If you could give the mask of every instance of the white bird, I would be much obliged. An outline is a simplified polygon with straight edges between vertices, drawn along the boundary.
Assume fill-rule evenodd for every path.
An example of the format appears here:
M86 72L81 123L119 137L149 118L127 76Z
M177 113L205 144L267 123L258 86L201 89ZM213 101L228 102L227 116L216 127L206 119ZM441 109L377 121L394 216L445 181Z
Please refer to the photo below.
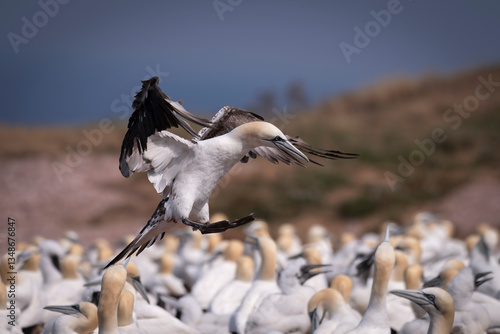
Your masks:
M353 251L355 251L355 256L348 269L340 273L344 272L350 276L353 282L353 288L349 302L352 307L362 314L363 314L368 306L370 295L372 289L373 277L369 277L373 272L373 262L376 249L380 240L380 235L368 234L363 237L363 238L354 244L357 246ZM333 265L334 265L338 262L334 261ZM349 258L353 258L350 255Z
M381 334L390 333L390 325L387 311L386 298L387 289L391 276L395 261L395 257L394 250L389 241L389 228L387 228L384 241L378 246L374 256L374 269L373 282L368 306L359 324L353 329L347 332L351 334Z
M183 323L166 310L157 305L150 304L145 290L141 282L139 270L135 263L130 261L126 266L127 278L120 297L120 301L118 311L118 320L120 332L125 332L134 333L139 332L143 334L150 334L163 333L165 328L169 328L172 332L179 333L196 333L194 329ZM133 321L131 317L132 309L134 314ZM124 314L120 315L120 310Z
M447 290L450 282L456 274L457 275L466 265L461 261L457 259L451 259L446 261L441 269L441 270L437 276L425 282L423 286L426 287L439 287Z
M40 269L42 273L44 282L46 284L51 284L61 280L62 279L62 275L59 269L59 263L66 253L66 249L57 242L53 240L45 239L39 242L38 247L40 254Z
M490 228L485 228L481 235L480 239L473 248L470 254L470 265L475 273L489 272L493 273L492 279L479 287L477 290L500 300L500 266L499 259L495 257L493 253L498 243L498 232Z
M117 311L117 315L118 327L120 334L128 334L143 333L139 329L137 324L134 320L134 309L135 297L133 293L129 290L123 289L119 297L119 301Z
M180 261L177 261L180 266L174 266L174 274L183 279L184 283L190 288L192 287L202 273L203 272L204 264L207 260L207 256L204 249L203 236L199 231L193 231L186 229L179 233L183 240L178 250L178 257Z
M182 280L173 274L174 264L174 255L166 253L161 256L160 261L160 268L158 274L151 278L146 286L154 293L158 293L165 292L172 296L177 297L181 297L187 293L186 289Z
M349 303L350 298L352 290L353 283L350 277L346 275L336 275L332 280L330 284L330 288L332 288L338 291L342 296L345 302L345 303Z
M279 227L277 240L276 242L280 251L284 252L288 256L292 256L300 253L301 249L302 242L297 234L296 228L291 224L283 224Z
M392 329L399 331L405 323L414 319L415 317L410 301L398 297L390 294L387 297L387 306L390 323ZM396 260L391 279L388 286L388 290L400 290L405 289L404 276L405 269L407 268L408 264L406 256L403 252L396 250L395 255Z
M250 256L242 256L237 261L237 265L235 277L234 279L219 291L210 304L209 311L212 313L220 315L231 315L241 303L244 297L252 285L252 281L254 276L254 262Z
M405 271L404 275L405 283L405 290L418 290L422 288L423 270L422 266L418 264L414 264L408 266ZM417 319L424 317L426 313L425 310L415 303L410 303L415 317Z
M310 244L305 246L303 250L302 255L306 260L307 264L314 265L321 265L324 258L321 253L316 247ZM327 280L325 272L323 272L313 277L305 282L305 285L311 287L315 292L319 291L328 287Z
M328 262L332 264L332 272L328 275L330 279L335 276L339 274L349 274L349 269L353 269L352 266L353 262L355 261L358 254L358 248L363 246L362 242L356 238L353 234L349 233L343 233L340 237L340 246L332 257L330 262Z
M435 287L431 287L420 290L397 290L389 291L393 294L411 301L415 303L425 310L430 315L430 323L426 320L419 320L413 322L413 326L410 330L403 328L400 333L417 334L423 333L434 334L449 334L453 326L455 309L453 299L445 290ZM459 332L462 333L473 333L471 332Z
M136 172L148 172L148 178L162 198L155 212L146 225L132 242L107 265L110 266L124 257L129 257L137 251L137 255L163 236L171 222L180 222L206 233L221 232L247 223L253 220L252 215L230 222L225 220L209 224L209 197L223 176L238 162L259 155L274 163L282 162L304 166L310 160L299 148L308 153L327 159L346 158L354 158L358 155L314 148L298 137L293 138L285 135L275 126L264 121L260 116L237 108L223 107L210 122L195 116L186 111L179 102L172 101L158 86L159 78L154 77L144 82L141 91L136 94L132 107L135 110L129 121L128 130L123 141L120 159L120 169L125 178ZM179 125L195 137L191 142L165 130ZM205 126L197 135L186 120Z
M117 265L106 269L102 277L101 291L98 308L98 325L100 334L119 334L118 325L118 315L117 317L118 310L119 298L127 278L127 270L121 265Z
M288 259L300 253L302 248L300 239L297 234L296 230L294 226L290 224L284 224L279 227L278 236L276 240L278 248L278 263L281 268L285 268L288 262Z
M116 265L105 270L102 279L102 285L98 308L99 333L107 334L128 333L137 333L137 328L139 328L139 333L164 333L166 329L170 330L174 333L179 333L194 334L196 331L183 323L169 313L158 307L154 308L148 308L148 312L147 317L137 317L137 321L132 321L131 310L138 311L145 306L136 306L133 293L130 285L127 286L127 270L121 265Z
M81 301L83 293L85 289L84 285L85 283L84 279L79 275L78 271L79 257L75 255L68 255L63 258L60 265L63 277L61 281L53 283L43 288L46 289L46 297L48 302L57 305L72 305ZM46 312L44 319L46 322L54 317L53 313Z
M319 224L313 224L309 229L307 233L307 244L313 246L320 252L321 256L321 263L329 263L331 259L333 252L333 248L331 242L331 237L327 229L323 226Z
M343 333L355 327L361 321L361 315L349 306L340 292L333 288L327 288L316 293L310 300L308 304L308 311L311 318L311 332L314 334L322 334Z
M16 295L15 297L17 310L21 312L18 317L18 324L20 328L30 327L41 324L43 321L43 308L46 304L45 297L45 292L43 288L43 277L41 271L39 270L40 262L40 254L36 251L27 256L31 256L23 265L21 270L17 273ZM24 252L31 252L28 250Z
M197 301L202 309L207 309L215 296L224 286L234 279L236 270L236 260L242 255L244 246L242 242L238 240L231 240L224 251L224 260L215 264L203 275L199 278L192 288L191 293Z
M448 292L453 298L455 309L455 317L453 325L453 330L459 333L482 334L490 327L490 320L489 315L485 308L480 304L475 302L472 298L475 289L492 279L489 272L474 275L472 267L466 267L453 277L448 288Z
M98 324L97 312L97 308L94 304L87 302L81 302L77 304L66 306L46 306L45 309L51 311L63 314L55 317L45 324L42 334L84 334L93 333Z
M419 241L413 237L405 237L399 241L396 247L396 249L404 252L407 257L408 263L409 265L414 264L420 264L421 260L422 252L422 248Z
M190 329L191 332L178 330L172 332L179 333L228 333L229 315L218 315L211 313L204 313L197 301L189 293L178 300L175 300L170 297L161 297L167 305L174 307L177 311L184 326L196 329Z
M230 331L235 332L240 334L245 333L245 330L248 318L252 312L256 310L264 299L269 295L273 293L279 293L280 291L276 281L276 256L277 248L275 243L270 237L259 237L250 240L256 240L256 245L261 255L261 263L259 272L251 287L245 296L239 308L232 314L230 324Z
M299 258L289 264L279 275L278 284L281 292L268 295L260 304L249 316L245 328L245 333L252 334L265 334L273 330L284 333L297 334L306 332L310 326L310 323L307 310L307 303L315 292L313 288L303 285L307 280L323 272L314 270L324 266L322 265L308 265L303 258Z

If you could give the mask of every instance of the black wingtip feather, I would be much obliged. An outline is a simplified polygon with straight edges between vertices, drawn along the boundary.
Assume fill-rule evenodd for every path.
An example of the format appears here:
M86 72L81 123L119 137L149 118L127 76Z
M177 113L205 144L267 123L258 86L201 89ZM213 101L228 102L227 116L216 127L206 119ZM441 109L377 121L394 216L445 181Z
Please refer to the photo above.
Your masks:
M195 132L186 120L190 121L203 126L210 126L210 121L193 115L176 105L170 99L158 86L159 78L155 76L148 80L144 80L140 91L136 93L135 98L132 104L133 112L129 119L127 132L122 143L120 159L120 165L125 163L126 158L132 154L134 147L138 147L140 155L146 150L148 137L158 132L174 127L177 128L180 126L193 136L197 136Z

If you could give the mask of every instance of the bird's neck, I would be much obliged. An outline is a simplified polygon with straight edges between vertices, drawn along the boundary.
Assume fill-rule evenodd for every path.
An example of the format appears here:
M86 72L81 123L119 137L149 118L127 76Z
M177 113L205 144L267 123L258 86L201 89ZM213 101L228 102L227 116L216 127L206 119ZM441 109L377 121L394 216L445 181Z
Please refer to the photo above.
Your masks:
M128 291L122 291L119 302L117 312L118 326L127 326L133 324L133 315L134 297L132 293Z
M241 158L251 150L257 146L254 142L245 140L241 137L235 133L231 132L208 140L200 141L199 144L204 146L208 148L208 150L213 152L219 157L218 161L222 162L230 168L234 166Z
M427 333L430 334L441 334L446 333L446 334L450 333L451 330L453 325L454 318L453 314L447 316L440 314L437 316L431 317L430 322L429 328Z
M85 314L86 318L81 321L74 327L74 331L77 333L90 333L94 331L97 328L98 324L97 313L94 311L93 313Z
M118 327L117 310L118 312L118 296L106 290L102 290L99 301L98 312L98 318L99 332L107 334L119 334Z
M276 261L276 256L270 252L267 253L269 254L263 254L262 259L261 266L258 277L260 280L271 281L275 279Z
M376 262L375 269L373 279L373 283L369 303L367 309L363 318L371 319L370 322L381 323L388 322L388 318L386 300L387 289L390 278L391 277L392 267L386 264L378 265L378 267Z

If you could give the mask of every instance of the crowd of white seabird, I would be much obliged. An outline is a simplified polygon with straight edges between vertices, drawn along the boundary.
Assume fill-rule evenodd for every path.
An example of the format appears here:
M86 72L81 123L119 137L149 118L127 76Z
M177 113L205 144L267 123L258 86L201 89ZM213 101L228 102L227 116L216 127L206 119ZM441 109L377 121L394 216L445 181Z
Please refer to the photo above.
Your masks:
M331 235L323 225L312 225L304 236L299 236L293 225L285 224L278 227L276 235L271 236L266 222L257 220L242 230L242 240L225 240L221 234L204 235L187 229L173 231L137 257L103 269L122 245L112 248L106 240L97 240L87 249L80 244L76 233L67 233L63 239L56 241L37 237L28 244L19 244L16 254L17 267L15 308L15 327L9 324L9 280L8 254L3 255L0 264L0 333L290 333L459 333L476 334L500 332L500 272L497 229L481 224L476 233L462 240L453 237L455 228L451 222L420 212L405 228L391 223L378 234L370 232L357 238L351 234Z

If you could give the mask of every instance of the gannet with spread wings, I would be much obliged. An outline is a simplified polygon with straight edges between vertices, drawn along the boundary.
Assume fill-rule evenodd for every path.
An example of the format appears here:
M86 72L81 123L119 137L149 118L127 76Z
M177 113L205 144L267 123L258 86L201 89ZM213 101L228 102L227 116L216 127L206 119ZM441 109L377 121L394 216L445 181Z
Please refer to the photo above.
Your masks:
M137 255L163 237L170 222L180 222L206 233L221 232L247 223L253 220L252 214L232 222L226 220L209 224L209 197L223 176L238 162L247 162L250 158L263 157L276 164L280 162L290 165L295 164L302 166L309 162L318 163L309 159L301 150L312 155L328 159L350 159L358 156L353 154L315 148L298 137L291 137L284 134L275 126L265 121L259 115L234 107L223 107L210 121L193 115L184 109L181 102L172 101L158 86L158 76L142 82L142 88L136 95L132 106L134 111L129 120L128 129L122 144L119 168L125 178L137 172L148 172L148 179L163 197L153 215L135 239L106 266L114 264L124 258L129 257L137 251ZM191 142L166 130L171 128L180 126L193 136ZM204 127L197 134L187 121L193 122Z

